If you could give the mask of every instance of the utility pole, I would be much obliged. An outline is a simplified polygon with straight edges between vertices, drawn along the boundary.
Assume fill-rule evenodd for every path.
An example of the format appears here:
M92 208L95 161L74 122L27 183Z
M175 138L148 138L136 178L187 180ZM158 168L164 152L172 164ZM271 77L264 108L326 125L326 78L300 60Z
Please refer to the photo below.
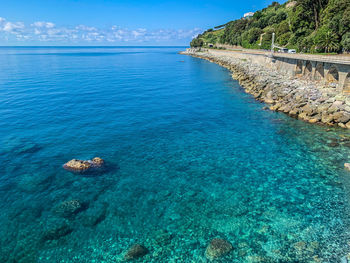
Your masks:
M273 55L274 51L274 47L275 47L274 43L275 37L275 33L272 33L272 38L271 51L271 55Z

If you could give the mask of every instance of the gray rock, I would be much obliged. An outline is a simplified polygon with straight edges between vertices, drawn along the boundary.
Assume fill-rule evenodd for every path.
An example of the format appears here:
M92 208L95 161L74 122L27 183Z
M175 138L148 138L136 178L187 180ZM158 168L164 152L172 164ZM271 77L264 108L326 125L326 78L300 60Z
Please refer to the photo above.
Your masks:
M342 111L340 111L333 114L333 115L335 122L343 123L347 123L350 119L350 114L346 112Z
M149 252L147 248L142 245L138 244L135 244L129 248L126 252L124 256L124 259L129 260L136 259L145 256Z
M49 228L45 231L44 232L42 236L42 240L45 241L52 240L56 240L69 234L74 230L67 224L65 223L61 224L59 224L50 228Z
M86 207L80 200L74 199L76 200L70 200L62 202L61 204L56 207L55 211L58 215L66 218L70 218L72 217L81 211Z
M227 241L223 239L217 238L216 238L212 240L206 249L205 253L205 257L206 255L207 259L212 260L219 258L229 253L233 248L231 244Z

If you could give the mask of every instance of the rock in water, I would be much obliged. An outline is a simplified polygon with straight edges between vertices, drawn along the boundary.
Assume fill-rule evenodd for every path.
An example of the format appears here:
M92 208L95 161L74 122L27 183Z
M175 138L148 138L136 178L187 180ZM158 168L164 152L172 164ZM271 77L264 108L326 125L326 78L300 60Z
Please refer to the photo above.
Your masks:
M102 158L96 157L91 160L85 160L73 159L63 165L63 168L69 171L74 172L80 172L80 173L96 169L96 168L100 168L104 165L104 161Z
M138 244L135 244L129 248L126 253L124 257L126 260L130 260L142 257L148 253L148 249L142 245Z
M93 166L94 164L96 167L100 167L104 165L104 161L103 159L99 157L96 157L92 159Z
M329 143L328 146L331 147L338 147L339 145L339 143L338 143L334 141L334 142Z
M83 210L83 204L78 200L68 200L70 201L65 201L60 204L56 209L55 212L59 215L66 218L70 218L71 217Z
M77 159L73 159L63 165L63 167L67 170L75 172L82 172L86 171L91 168L92 164L88 161L79 160Z
M56 240L71 233L73 230L71 227L66 224L62 224L53 227L47 230L43 233L42 239L43 241L52 240Z
M349 171L350 171L350 163L344 163L344 168Z
M216 238L211 241L206 250L205 255L209 260L212 260L223 256L230 252L233 248L231 244L227 241L223 239L217 238Z
M105 205L95 205L91 207L82 215L80 220L84 226L89 227L94 227L105 219L107 215L107 205L103 204Z

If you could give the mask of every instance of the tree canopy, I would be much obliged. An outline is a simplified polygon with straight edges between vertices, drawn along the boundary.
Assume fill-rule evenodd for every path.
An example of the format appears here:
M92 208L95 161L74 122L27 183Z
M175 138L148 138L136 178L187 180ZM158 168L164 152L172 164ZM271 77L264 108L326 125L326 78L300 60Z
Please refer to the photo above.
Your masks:
M255 48L268 49L271 45L272 33L276 34L276 44L282 47L293 48L303 52L350 52L350 0L299 0L293 1L289 1L281 5L275 2L265 8L254 13L253 17L249 18L243 18L229 22L222 28L216 30L218 27L206 31L195 38L191 43L205 45L218 43L241 46L245 48Z

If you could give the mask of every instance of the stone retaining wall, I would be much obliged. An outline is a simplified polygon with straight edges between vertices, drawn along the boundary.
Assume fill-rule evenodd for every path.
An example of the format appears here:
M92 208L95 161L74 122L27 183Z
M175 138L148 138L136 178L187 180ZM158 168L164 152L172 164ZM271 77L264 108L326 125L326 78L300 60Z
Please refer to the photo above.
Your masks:
M277 71L268 57L245 54L237 52L222 51L212 50L201 52L191 50L180 53L206 59L229 69L232 73L233 78L239 81L240 85L244 88L246 92L252 94L255 98L268 104L271 110L283 112L293 117L312 123L320 123L334 126L335 125L345 128L350 128L350 97L340 93L335 87L322 85L318 82L297 78L281 71Z

